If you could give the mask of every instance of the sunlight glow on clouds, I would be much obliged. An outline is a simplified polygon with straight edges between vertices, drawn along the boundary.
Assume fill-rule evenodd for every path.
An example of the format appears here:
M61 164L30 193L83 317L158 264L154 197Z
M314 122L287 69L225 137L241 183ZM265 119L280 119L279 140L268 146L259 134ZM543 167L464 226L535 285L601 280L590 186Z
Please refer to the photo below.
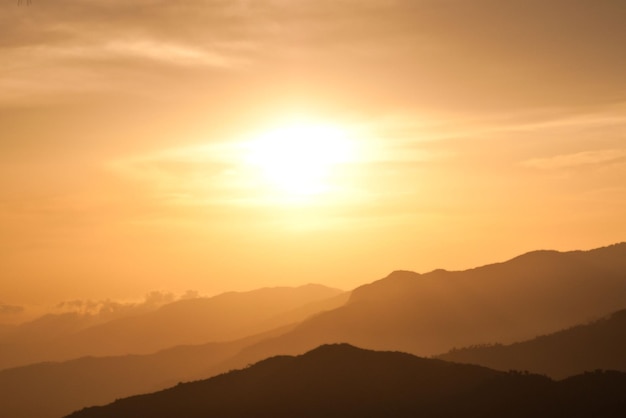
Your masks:
M49 57L68 58L79 60L102 59L102 60L123 58L140 60L145 59L158 61L176 66L210 66L227 68L237 66L237 60L232 59L218 51L211 51L187 45L164 42L148 39L136 39L130 40L121 39L108 41L100 45L79 46L55 49L48 48L44 51Z
M305 280L339 276L346 283L372 271L384 273L400 266L414 269L468 267L540 247L564 249L596 247L624 239L626 112L626 33L624 0L448 0L442 1L390 0L210 0L36 0L27 8L8 1L0 5L0 261L7 278L0 281L0 293L7 304L21 305L23 296L38 292L41 300L72 291L75 298L104 298L105 288L127 293L174 286L189 275L193 288L211 281L211 289L232 290L229 280L294 283L314 246L319 263ZM258 140L284 125L294 109L345 131L358 152L305 145L306 151L292 149L293 160L274 157L283 139ZM301 251L290 268L285 268L285 252ZM307 163L306 155L318 156L320 164ZM349 252L341 269L337 253ZM256 139L261 149L250 153Z
M180 204L182 195L196 196L196 204L209 201L215 204L247 204L262 205L283 202L309 202L308 196L329 193L338 187L337 178L330 178L336 166L358 162L353 142L345 137L345 133L339 128L328 125L317 124L313 125L286 125L245 139L208 143L165 150L144 156L117 161L111 165L114 170L131 177L149 182L157 189L169 192Z
M407 168L411 165L441 161L450 158L450 152L423 147L425 136L418 135L416 139L394 137L393 130L386 124L344 124L303 119L281 123L228 140L219 140L167 149L137 156L119 159L109 164L110 169L126 178L142 182L151 189L157 198L172 205L226 205L245 206L302 205L325 206L362 204L376 196L394 200L410 191L414 186L409 176L398 180L393 186L385 183L388 179L399 176L397 165Z
M300 197L321 194L328 192L334 188L332 174L338 165L356 161L358 157L354 140L347 139L346 132L339 127L329 125L304 123L296 123L280 127L264 134L247 143L244 158L249 165L259 170L261 175L266 178L269 186L289 196Z

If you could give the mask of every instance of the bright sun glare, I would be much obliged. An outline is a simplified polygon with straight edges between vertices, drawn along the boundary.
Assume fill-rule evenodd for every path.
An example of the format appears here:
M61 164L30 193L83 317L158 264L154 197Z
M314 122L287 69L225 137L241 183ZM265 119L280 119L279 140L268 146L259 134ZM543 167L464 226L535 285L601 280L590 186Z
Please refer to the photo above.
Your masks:
M354 144L348 136L346 131L337 126L317 123L295 123L277 128L259 136L255 139L248 143L247 163L259 170L269 187L286 197L291 197L295 198L316 195L330 191L335 187L333 176L339 164L354 160L355 154Z

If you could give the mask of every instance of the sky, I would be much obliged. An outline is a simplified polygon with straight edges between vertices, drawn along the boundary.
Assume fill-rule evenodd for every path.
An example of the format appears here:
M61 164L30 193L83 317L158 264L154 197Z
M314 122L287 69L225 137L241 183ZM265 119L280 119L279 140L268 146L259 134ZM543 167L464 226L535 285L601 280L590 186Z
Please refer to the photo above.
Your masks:
M401 269L425 272L438 268L457 270L502 261L533 249L588 249L626 241L626 1L618 0L212 0L34 0L30 6L9 1L0 4L0 322L8 321L28 305L51 306L68 299L128 300L156 291L180 294L190 290L205 295L270 286L293 286L314 282L348 290Z

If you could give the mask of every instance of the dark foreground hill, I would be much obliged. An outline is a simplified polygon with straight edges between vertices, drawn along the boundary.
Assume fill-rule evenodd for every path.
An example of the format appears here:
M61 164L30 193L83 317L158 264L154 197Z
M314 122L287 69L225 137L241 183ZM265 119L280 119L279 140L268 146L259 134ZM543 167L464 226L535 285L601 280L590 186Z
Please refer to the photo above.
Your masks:
M232 342L222 343L212 343L196 346L181 346L146 355L134 355L103 357L85 357L64 362L54 362L40 363L0 371L0 418L58 418L80 408L91 405L108 403L118 398L161 390L182 381L195 380L200 376L204 379L216 373L199 373L200 370L211 370L219 363L232 356L244 347L259 340L284 331L282 328L274 331Z
M605 318L585 325L581 325L548 335L538 337L528 341L507 345L495 345L471 347L451 351L438 357L444 360L481 365L500 370L525 370L548 375L554 378L562 378L597 369L609 369L626 371L626 310L621 310Z
M367 351L344 344L323 346L298 357L283 356L267 359L245 369L234 371L206 380L183 384L160 392L123 399L103 407L92 407L70 414L71 418L86 418L239 417L422 417L556 417L623 417L626 410L626 374L615 372L600 372L577 376L558 383L540 375L498 372L483 367L450 363L439 360L419 358L405 353Z

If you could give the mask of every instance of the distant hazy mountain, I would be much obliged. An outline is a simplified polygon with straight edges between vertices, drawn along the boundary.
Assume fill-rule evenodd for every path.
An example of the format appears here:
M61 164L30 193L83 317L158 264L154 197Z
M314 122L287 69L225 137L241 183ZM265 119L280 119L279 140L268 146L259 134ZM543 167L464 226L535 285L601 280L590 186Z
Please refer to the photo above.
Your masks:
M29 363L33 361L51 360L55 358L53 354L54 350L48 351L51 345L69 336L99 323L92 315L73 312L47 314L35 319L9 328L4 332L0 334L0 370L4 368Z
M164 389L179 382L193 379L197 376L208 377L212 374L201 375L200 370L210 370L218 364L238 352L242 347L284 331L280 329L272 332L227 343L213 343L197 346L182 346L165 350L154 354L107 357L88 357L57 363L43 363L8 369L0 371L0 416L8 418L57 418L89 405L106 404L118 398Z
M113 322L78 332L54 344L32 348L35 354L22 350L27 358L58 356L78 357L81 353L98 354L140 352L150 347L155 351L163 344L193 343L208 337L210 342L252 334L309 318L302 322L262 338L248 340L245 344L214 344L203 347L180 347L166 364L141 355L115 359L92 359L55 365L40 365L8 371L0 376L0 392L10 394L13 411L29 411L24 405L34 408L40 395L39 408L60 411L68 411L68 405L82 406L161 387L188 379L201 379L245 366L278 354L299 354L325 343L347 342L373 349L408 351L422 355L435 355L456 347L485 343L518 341L566 328L623 308L626 301L626 243L584 252L539 251L526 254L509 261L460 272L435 271L426 274L398 271L381 280L355 289L346 304L348 294L317 286L307 286L297 289L264 289L254 292L225 294L214 298L183 301L167 306L150 314ZM16 388L15 392L4 391L3 385ZM0 362L6 361L0 346ZM606 367L594 362L593 369ZM209 354L203 358L201 354L205 348ZM37 387L38 392L29 391L29 387ZM525 370L530 367L505 367ZM26 413L20 417L39 416ZM150 372L142 370L161 367ZM38 376L48 376L38 382Z
M503 263L494 264L465 271L453 272L438 270L425 274L402 271L393 272L388 277L354 290L348 303L340 308L320 314L302 323L292 331L276 338L261 342L244 350L238 357L230 361L228 368L239 367L276 354L300 354L321 344L343 342L377 350L398 350L424 356L436 355L455 347L486 343L511 343L567 328L626 307L626 242L596 250L567 252L545 251L532 252Z
M183 384L160 392L123 399L103 407L93 407L71 414L71 418L85 418L238 417L422 417L426 418L469 417L497 418L510 417L622 417L626 406L626 374L615 372L586 374L557 383L543 376L498 372L477 366L454 364L438 360L418 358L405 353L365 351L345 344L320 347L299 357L273 357L243 370L235 371L206 380Z
M608 317L586 325L582 325L548 335L538 337L529 341L506 345L479 346L454 350L438 357L444 360L481 365L500 370L524 370L548 375L554 378L562 378L598 369L609 369L626 371L626 310L622 310Z
M143 302L133 303L125 303L108 300L75 300L62 302L56 306L55 311L14 326L5 333L0 333L0 344L22 344L26 343L39 344L62 338L90 327L117 319L144 314L155 310L162 306L175 300L172 294L166 294L156 291L147 294Z
M94 325L97 324L92 315L81 314L76 312L66 312L62 313L47 314L37 318L12 327L9 331L0 336L0 343L17 343L21 344L26 343L41 343L72 334Z
M247 292L230 292L209 298L200 298L177 301L148 314L114 321L85 330L73 336L70 343L77 344L89 343L92 347L86 352L98 354L123 353L146 353L180 344L196 344L227 341L241 338L301 320L318 311L316 303L326 303L328 299L337 297L342 291L319 285L312 284L294 288L288 287L265 288ZM329 307L334 308L346 302L348 296L343 300L337 299L338 303ZM305 306L310 308L293 316L292 313Z
M174 302L148 313L119 319L84 329L80 328L75 332L65 333L56 338L29 344L21 342L0 344L0 369L44 361L61 361L88 355L99 356L149 353L179 345L229 341L242 338L300 321L317 312L339 306L347 300L348 294L336 289L311 284L295 288L283 287L267 288L246 292L231 292L208 298L187 299Z

